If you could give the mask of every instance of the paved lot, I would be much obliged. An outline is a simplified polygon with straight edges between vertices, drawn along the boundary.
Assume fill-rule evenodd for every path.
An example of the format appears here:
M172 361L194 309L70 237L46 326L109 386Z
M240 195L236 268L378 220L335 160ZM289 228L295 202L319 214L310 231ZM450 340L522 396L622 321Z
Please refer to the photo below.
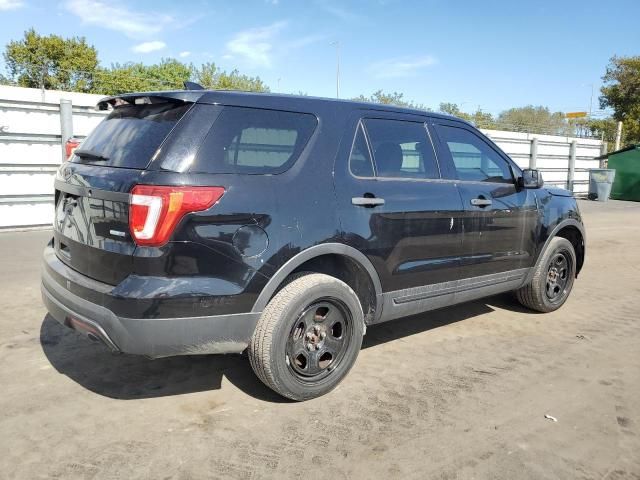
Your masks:
M522 310L506 295L370 328L357 364L341 387L324 398L300 404L284 402L261 385L242 356L211 356L155 360L111 354L47 318L39 297L39 254L49 235L45 232L0 233L1 276L0 287L0 478L128 478L175 479L206 478L244 479L267 478L493 478L507 479L550 478L640 479L640 204L613 202L580 202L588 232L587 262L568 303L557 313L541 315ZM557 417L557 423L545 418L545 413Z

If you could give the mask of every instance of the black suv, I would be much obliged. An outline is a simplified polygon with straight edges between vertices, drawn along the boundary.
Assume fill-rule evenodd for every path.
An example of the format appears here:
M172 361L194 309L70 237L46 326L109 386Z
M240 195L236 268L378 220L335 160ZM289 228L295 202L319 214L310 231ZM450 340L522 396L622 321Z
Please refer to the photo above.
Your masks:
M584 231L576 201L567 190L544 187L538 170L522 170L491 141L471 125L453 117L398 107L295 96L190 90L132 94L104 99L98 106L112 111L61 167L56 178L54 235L44 252L42 291L45 306L55 319L116 351L153 357L247 351L254 372L269 387L290 399L303 400L326 393L337 385L355 362L367 326L511 290L524 306L546 313L563 305L585 258Z

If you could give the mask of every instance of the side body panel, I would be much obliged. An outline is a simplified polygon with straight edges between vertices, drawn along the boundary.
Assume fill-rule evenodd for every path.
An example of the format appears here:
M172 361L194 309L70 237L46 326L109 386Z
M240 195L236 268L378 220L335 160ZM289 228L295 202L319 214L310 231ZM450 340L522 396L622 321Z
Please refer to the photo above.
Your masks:
M368 118L385 119L418 123L426 130L426 117L384 114L363 110L352 115L341 144L335 165L335 187L343 241L348 245L364 253L374 267L380 279L384 298L388 298L388 292L419 288L428 285L443 283L455 283L462 274L460 259L462 236L461 216L463 212L459 195L453 182L439 179L396 178L379 176L371 178L357 177L350 172L349 158L359 120ZM412 309L411 302L400 302L388 307L384 299L383 314L385 320L403 316ZM354 203L357 198L376 198L385 202L373 207L362 206ZM443 305L452 301L452 292L448 292L437 300Z
M441 120L435 122L434 135L439 141L439 156L454 165L452 154L443 136L444 130L462 132L466 138L471 139L483 148L508 171L510 180L495 180L475 181L459 177L454 168L454 173L465 211L463 244L465 252L462 263L467 266L466 277L473 277L525 269L531 267L536 248L537 238L538 210L533 191L519 187L516 180L521 171L501 150L475 129L461 122ZM479 150L477 156L463 151L460 155L469 155L473 158L486 158ZM470 146L457 144L460 149ZM458 162L467 160L463 157Z

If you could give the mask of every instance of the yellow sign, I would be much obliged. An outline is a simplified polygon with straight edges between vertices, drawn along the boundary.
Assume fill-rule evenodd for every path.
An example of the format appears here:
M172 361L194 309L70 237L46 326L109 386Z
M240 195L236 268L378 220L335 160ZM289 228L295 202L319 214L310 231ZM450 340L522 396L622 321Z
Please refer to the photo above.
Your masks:
M567 112L569 113L565 113L565 117L568 118L582 118L587 117L588 113L586 112Z

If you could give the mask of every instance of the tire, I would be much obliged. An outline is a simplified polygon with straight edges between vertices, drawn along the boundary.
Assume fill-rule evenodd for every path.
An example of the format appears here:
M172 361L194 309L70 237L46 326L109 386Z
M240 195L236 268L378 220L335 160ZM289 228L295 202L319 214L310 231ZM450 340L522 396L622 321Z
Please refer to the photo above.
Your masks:
M364 315L358 297L347 284L331 276L315 273L302 273L289 278L287 283L271 300L261 315L249 345L248 354L252 369L264 384L279 394L292 400L301 401L321 396L335 388L347 374L355 362L361 347L364 330Z
M542 257L535 268L532 282L516 291L516 297L523 306L536 311L545 313L555 311L565 303L571 291L575 279L576 265L576 255L572 244L566 238L556 237L551 240ZM560 257L565 262L565 266L559 261Z

